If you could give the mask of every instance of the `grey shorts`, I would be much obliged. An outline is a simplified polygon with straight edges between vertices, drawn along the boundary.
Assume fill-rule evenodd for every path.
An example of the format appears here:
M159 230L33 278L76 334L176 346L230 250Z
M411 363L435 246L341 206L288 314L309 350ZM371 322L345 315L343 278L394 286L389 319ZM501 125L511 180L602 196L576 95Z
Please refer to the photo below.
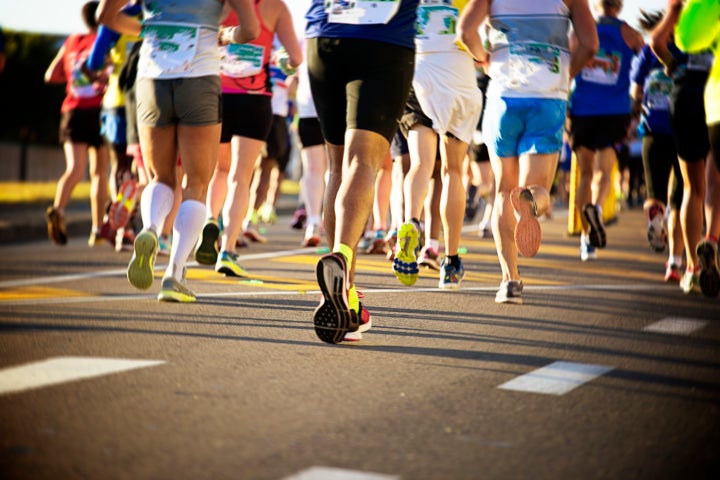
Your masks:
M173 79L160 79L138 78L136 86L137 112L137 124L155 127L166 127L172 125L205 126L222 123L222 97L220 80L219 76L204 76L200 77Z

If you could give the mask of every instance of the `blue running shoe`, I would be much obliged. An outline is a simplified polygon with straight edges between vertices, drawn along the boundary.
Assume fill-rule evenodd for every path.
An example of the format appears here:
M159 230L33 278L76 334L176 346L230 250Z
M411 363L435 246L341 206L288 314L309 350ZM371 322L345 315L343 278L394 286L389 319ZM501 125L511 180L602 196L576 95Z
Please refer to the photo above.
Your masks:
M447 256L443 261L441 267L440 266L439 288L444 289L458 289L465 273L462 263L460 261L459 268L453 266Z

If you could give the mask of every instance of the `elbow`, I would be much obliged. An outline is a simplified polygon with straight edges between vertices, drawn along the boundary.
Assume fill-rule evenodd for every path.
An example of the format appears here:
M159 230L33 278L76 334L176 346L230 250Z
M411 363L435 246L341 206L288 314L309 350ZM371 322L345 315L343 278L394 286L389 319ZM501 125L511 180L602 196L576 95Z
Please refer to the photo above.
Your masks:
M249 42L256 39L260 34L260 27L259 22L256 21L251 24L246 26L241 29L242 37L243 37L241 43Z

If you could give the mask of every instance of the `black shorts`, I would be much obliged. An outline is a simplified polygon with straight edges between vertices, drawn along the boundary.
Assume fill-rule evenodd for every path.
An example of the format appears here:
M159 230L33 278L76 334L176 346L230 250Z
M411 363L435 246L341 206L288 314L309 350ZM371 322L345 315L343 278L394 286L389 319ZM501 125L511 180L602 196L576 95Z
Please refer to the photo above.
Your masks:
M319 121L317 117L310 117L308 118L300 118L298 122L298 131L301 147L306 148L318 145L324 145L324 140Z
M274 159L277 161L280 171L284 172L289 160L290 148L290 143L289 132L287 122L285 117L278 115L273 115L272 126L266 141L266 157Z
M581 146L593 151L599 150L611 147L620 142L626 137L631 118L629 114L622 114L618 115L576 116L571 116L570 129L571 146L575 150Z
M413 78L415 53L412 49L374 40L323 37L307 39L307 56L310 84L324 138L333 145L344 145L346 129L369 130L384 136L390 144L398 126L398 120L403 112Z
M409 150L406 137L399 129L394 136L391 144L390 149L391 155L393 160L401 156L409 154Z
M659 135L645 134L642 140L642 157L647 197L659 200L678 209L682 201L682 179L673 135ZM680 180L680 188L675 187L668 197L668 185L670 174L675 171L675 177Z
M489 162L490 160L489 152L486 143L477 144L473 142L471 145L472 156L473 160L479 163L485 162Z
M271 97L266 95L242 94L222 94L223 117L220 143L228 143L234 135L265 141L271 131L273 117L271 101Z
M416 125L419 124L426 127L431 128L433 127L433 122L423 111L415 94L414 89L411 88L404 110L399 123L399 127L406 139L409 131Z
M59 139L61 143L71 142L74 143L85 143L91 146L96 147L103 145L103 138L100 132L101 128L101 123L100 119L101 107L88 109L75 109L62 113L59 130Z
M678 155L683 161L691 162L704 161L710 149L709 137L704 106L704 89L706 74L694 75L688 73L683 79L674 83L670 96L670 110L673 130Z

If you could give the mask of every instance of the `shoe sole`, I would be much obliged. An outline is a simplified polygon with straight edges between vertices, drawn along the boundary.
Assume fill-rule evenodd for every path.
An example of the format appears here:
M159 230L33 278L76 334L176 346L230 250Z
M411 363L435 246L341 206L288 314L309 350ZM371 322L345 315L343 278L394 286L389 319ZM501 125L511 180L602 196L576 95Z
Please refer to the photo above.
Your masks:
M195 253L195 258L198 263L205 265L214 265L217 261L218 253L216 247L217 240L219 236L220 232L219 226L214 223L207 223L203 228L201 233L200 242Z
M418 265L421 266L428 268L435 271L440 271L440 266L437 260L429 259L426 258L422 259L418 259Z
M46 213L48 233L50 240L59 245L63 245L67 244L67 235L60 215L54 208L50 207Z
M407 286L411 286L415 284L418 278L419 271L417 261L416 252L419 242L419 235L416 228L413 225L403 224L398 233L398 247L393 260L393 270L396 276L401 283Z
M509 297L504 299L500 299L496 297L495 302L495 303L502 304L514 304L519 305L523 304L523 300L522 297Z
M232 266L225 264L221 264L216 268L216 272L224 274L228 276L238 277L245 278L249 276L248 272L238 266Z
M317 281L323 296L323 302L315 309L313 318L316 335L325 343L336 344L342 342L346 334L351 331L357 331L359 327L357 315L353 319L353 314L350 310L348 305L344 262L333 256L326 256L319 260L316 269Z
M130 283L136 288L144 290L148 289L152 286L154 278L154 266L157 248L157 240L150 232L141 232L136 238L134 244L134 253L127 270L127 277Z
M135 197L137 189L137 182L133 180L126 180L121 186L117 200L111 204L108 214L108 219L111 227L116 230L125 227L130 216L130 213L134 207L135 203Z
M699 282L701 291L705 296L713 298L717 297L720 292L720 273L718 270L716 250L706 241L702 241L697 247L696 252L698 257L700 268Z
M196 302L196 297L185 294L179 292L171 291L161 291L158 295L157 299L164 302L187 303L191 303Z
M588 205L583 210L583 214L587 221L589 226L589 230L588 237L591 245L597 248L604 248L606 245L606 233L598 214L598 211L592 205Z
M511 204L519 216L515 229L514 234L515 243L519 252L525 257L534 257L539 250L542 238L542 232L540 224L535 214L536 210L532 196L528 189L522 189L511 194Z
M664 252L666 248L666 243L667 236L665 230L661 229L659 232L653 225L649 225L647 233L647 239L650 246L652 250L658 253Z
M320 238L314 236L309 238L305 239L303 245L306 247L315 247L319 245L320 243Z

